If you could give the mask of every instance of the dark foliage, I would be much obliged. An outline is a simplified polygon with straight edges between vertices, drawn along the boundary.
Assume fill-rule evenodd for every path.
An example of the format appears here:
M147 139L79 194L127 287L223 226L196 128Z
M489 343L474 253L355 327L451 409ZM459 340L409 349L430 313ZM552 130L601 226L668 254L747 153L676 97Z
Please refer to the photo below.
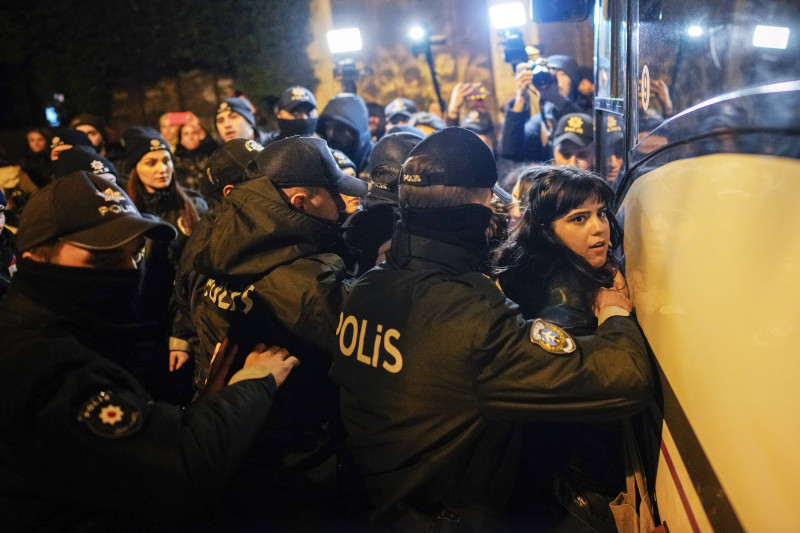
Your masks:
M11 112L0 120L0 127L19 127L42 122L44 104L55 91L65 95L65 114L70 116L78 110L106 114L112 89L121 84L146 84L193 69L231 77L254 99L281 92L288 84L302 84L313 89L318 84L305 50L312 38L309 28L310 9L308 0L232 0L221 2L202 0L140 0L25 2L16 1L0 3L0 33L3 37L0 49L0 102Z

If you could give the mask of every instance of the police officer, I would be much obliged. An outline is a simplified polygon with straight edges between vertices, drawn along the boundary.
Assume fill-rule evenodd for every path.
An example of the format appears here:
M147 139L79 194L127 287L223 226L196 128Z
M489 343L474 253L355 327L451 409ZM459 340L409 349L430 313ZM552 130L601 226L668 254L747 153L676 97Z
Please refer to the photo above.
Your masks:
M202 374L207 370L217 336L228 336L244 349L249 349L268 330L271 339L302 355L302 364L280 391L265 427L267 440L256 444L261 460L252 470L260 469L284 489L268 496L251 489L253 495L263 499L287 527L299 520L309 520L311 529L318 527L314 520L325 521L338 510L331 507L335 479L338 418L338 390L328 377L331 345L338 312L350 279L348 272L354 262L340 234L338 219L344 204L340 195L361 196L366 193L367 183L341 172L323 139L295 136L269 144L247 166L249 181L233 189L216 212L216 221L194 259L195 270L208 278L203 296L192 301L192 313L202 348L196 362Z
M363 275L346 299L337 328L337 346L329 375L340 385L342 412L350 450L361 472L371 508L370 521L397 531L497 530L507 517L503 516L518 456L514 421L539 419L562 420L598 420L625 416L643 408L652 393L653 382L642 335L629 315L630 301L622 289L601 290L596 302L603 321L595 336L573 338L560 328L540 319L526 321L490 280L477 271L487 243L486 230L491 214L489 205L498 174L490 149L473 133L455 126L433 134L417 145L404 163L399 186L400 216L387 261Z
M299 85L287 88L278 100L276 113L279 129L264 135L265 145L294 135L307 136L313 136L317 125L318 115L316 99L309 89Z
M0 513L5 530L135 530L156 525L181 524L216 502L267 415L273 395L297 360L281 349L260 347L248 356L245 368L231 379L231 384L183 411L176 406L155 401L126 367L128 351L139 333L135 309L140 279L137 261L146 237L159 240L174 239L176 230L158 219L143 216L119 187L89 172L79 172L60 179L32 197L19 225L17 247L22 256L10 289L0 304L0 399L0 432L3 444L0 448ZM230 352L225 347L218 352L221 361L229 361ZM215 373L215 384L224 373Z

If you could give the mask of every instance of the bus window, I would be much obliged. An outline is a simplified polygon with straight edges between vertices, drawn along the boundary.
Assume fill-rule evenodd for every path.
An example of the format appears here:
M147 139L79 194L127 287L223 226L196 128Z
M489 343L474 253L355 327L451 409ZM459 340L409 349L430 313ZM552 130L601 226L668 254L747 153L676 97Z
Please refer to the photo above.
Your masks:
M642 0L631 4L629 65L626 106L622 111L629 129L626 168L631 170L631 176L625 176L626 188L640 175L673 160L715 153L754 153L798 157L800 150L797 135L796 111L800 103L800 64L797 51L797 36L790 33L800 18L800 3L777 0L729 3L723 0L662 2ZM601 15L597 33L603 32L603 19Z

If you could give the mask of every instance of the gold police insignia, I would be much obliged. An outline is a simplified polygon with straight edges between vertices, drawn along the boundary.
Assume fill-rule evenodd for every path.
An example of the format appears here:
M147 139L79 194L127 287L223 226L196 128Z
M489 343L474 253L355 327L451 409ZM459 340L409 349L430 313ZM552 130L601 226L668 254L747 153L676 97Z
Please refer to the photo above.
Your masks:
M574 132L579 134L583 134L583 121L581 117L577 116L572 116L567 120L567 124L563 131L568 132Z
M545 322L541 319L536 319L531 326L530 337L531 341L551 353L558 354L568 354L574 352L576 348L575 342L564 330L553 324Z

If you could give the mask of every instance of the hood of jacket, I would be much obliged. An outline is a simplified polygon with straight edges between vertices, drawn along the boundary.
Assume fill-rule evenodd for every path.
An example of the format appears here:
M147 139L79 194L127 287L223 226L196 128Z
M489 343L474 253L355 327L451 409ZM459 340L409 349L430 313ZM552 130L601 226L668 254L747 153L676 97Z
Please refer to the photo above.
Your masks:
M262 276L279 266L291 263L300 258L314 254L332 252L342 255L346 252L338 224L311 217L289 207L271 181L266 178L258 178L238 186L228 195L215 212L216 221L207 232L204 246L196 254L193 262L195 270L216 280L230 282L246 282Z
M357 132L359 140L355 154L345 154L358 166L357 171L362 169L366 165L368 157L372 147L371 133L369 129L369 114L366 105L361 97L352 93L339 93L330 100L320 115L315 132L323 138L326 138L325 124L327 120L338 120Z

